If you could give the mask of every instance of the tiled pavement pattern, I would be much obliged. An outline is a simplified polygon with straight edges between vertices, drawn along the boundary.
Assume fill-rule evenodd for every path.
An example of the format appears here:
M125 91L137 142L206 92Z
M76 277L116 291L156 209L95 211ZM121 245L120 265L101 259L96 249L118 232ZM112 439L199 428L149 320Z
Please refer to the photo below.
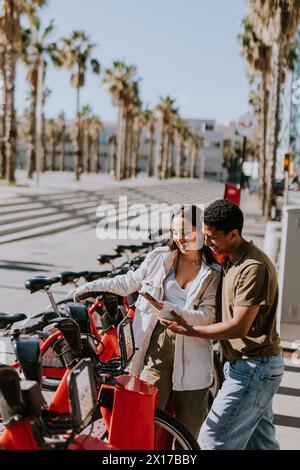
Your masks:
M118 210L119 202L119 196L127 196L129 205L141 203L148 207L152 204L171 204L193 203L206 204L216 198L223 196L223 185L219 183L201 183L194 180L187 182L179 182L175 184L170 182L155 184L151 186L123 187L118 189L112 188L105 188L101 190L90 191L86 189L73 191L51 192L47 194L21 193L13 197L0 200L0 244L15 242L29 238L45 236L80 227L94 229L99 221L96 215L96 210L99 205L111 204L116 207L121 223L126 211L125 206Z

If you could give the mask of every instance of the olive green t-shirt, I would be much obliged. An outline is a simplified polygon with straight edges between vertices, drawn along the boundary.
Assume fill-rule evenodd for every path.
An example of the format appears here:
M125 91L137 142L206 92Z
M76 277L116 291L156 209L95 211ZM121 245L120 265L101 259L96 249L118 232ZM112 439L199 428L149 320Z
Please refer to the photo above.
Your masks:
M256 356L277 355L281 352L280 341L279 335L276 331L276 314L278 299L278 288L276 272L274 266L267 256L251 242L245 242L240 248L231 261L227 260L224 264L222 278L220 283L217 301L217 321L227 321L232 319L234 306L252 306L259 305L260 307L256 317L246 337L238 339L226 340L220 341L226 358L230 360L251 358Z

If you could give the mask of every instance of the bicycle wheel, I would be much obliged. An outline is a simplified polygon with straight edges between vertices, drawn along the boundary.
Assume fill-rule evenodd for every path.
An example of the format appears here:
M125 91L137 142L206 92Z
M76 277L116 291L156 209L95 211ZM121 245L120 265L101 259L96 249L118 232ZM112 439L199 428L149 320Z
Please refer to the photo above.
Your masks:
M155 450L200 450L198 443L185 427L173 417L166 412L156 408L154 421L155 427ZM108 437L108 433L103 420L99 415L97 410L94 417L93 423L80 432L81 435L86 435L106 441Z
M200 448L196 440L185 427L177 420L166 412L156 408L154 421L155 423L155 450L199 450Z

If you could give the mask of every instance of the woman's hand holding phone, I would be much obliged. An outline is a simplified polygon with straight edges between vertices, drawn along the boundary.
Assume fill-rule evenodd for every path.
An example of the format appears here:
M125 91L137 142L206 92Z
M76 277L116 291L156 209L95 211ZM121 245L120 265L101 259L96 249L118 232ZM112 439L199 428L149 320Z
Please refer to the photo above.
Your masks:
M139 292L139 294L147 300L153 306L159 311L163 309L163 302L160 302L155 299L152 295L147 292Z
M139 292L139 294L143 296L153 307L159 311L157 315L159 319L174 320L174 316L170 313L170 311L165 308L165 303L164 302L160 302L153 298L153 296L147 292Z

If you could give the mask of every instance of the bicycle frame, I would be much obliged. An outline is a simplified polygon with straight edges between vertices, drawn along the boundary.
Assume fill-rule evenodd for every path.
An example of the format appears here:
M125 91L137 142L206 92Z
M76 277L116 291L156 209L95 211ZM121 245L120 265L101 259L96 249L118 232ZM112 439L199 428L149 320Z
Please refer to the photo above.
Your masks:
M19 421L13 422L7 426L0 437L0 445L6 450L38 450L39 448L38 444L34 436L30 422L30 418L26 418Z
M88 310L88 312L92 335L100 342L97 348L97 353L102 361L118 357L120 353L119 348L117 332L117 328L113 327L101 336L96 325L93 315L96 310L104 305L104 301L96 301ZM51 379L62 379L64 376L66 371L66 367L48 367L42 366L42 375ZM55 342L64 336L58 331L53 333L41 343L41 355L44 356L48 350ZM133 318L135 310L131 307L130 309L125 300L125 307L127 304L127 318ZM18 362L14 362L11 367L18 368L19 366Z

